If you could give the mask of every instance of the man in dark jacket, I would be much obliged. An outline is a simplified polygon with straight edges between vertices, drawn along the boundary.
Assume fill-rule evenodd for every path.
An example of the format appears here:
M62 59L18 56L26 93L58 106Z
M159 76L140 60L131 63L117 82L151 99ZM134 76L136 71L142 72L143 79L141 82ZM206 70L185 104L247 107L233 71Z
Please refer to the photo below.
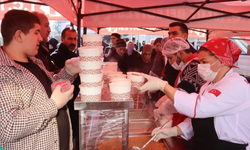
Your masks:
M61 70L60 69L54 65L51 61L49 50L48 37L51 31L49 24L48 18L43 14L38 12L33 12L33 14L37 16L39 19L41 23L41 29L40 33L44 41L40 42L38 53L36 56L36 58L40 59L43 63L48 71L52 72L57 73Z
M51 55L51 58L53 62L57 67L62 68L65 66L65 61L74 57L78 57L78 56L74 51L76 47L77 39L77 34L74 28L66 28L62 31L61 36L61 40L62 42L59 47L58 50L54 51ZM78 147L78 131L79 133L78 126L79 121L78 116L78 111L75 111L74 108L74 101L76 98L80 90L79 89L80 79L79 74L78 76L73 83L75 87L74 91L74 95L72 99L69 101L67 105L69 109L71 119L73 134L73 138L74 138L76 142L75 146Z

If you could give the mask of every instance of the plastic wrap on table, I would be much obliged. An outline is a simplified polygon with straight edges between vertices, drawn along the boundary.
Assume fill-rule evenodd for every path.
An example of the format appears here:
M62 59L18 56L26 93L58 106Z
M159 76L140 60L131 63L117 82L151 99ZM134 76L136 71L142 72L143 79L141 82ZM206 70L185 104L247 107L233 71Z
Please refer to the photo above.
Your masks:
M82 131L81 136L82 142L84 139L85 143L84 141L85 144L81 143L84 150L99 150L98 145L103 145L99 143L101 143L107 139L113 138L117 138L121 139L122 135L122 130L125 128L125 129L127 128L122 126L127 125L123 124L124 120L124 115L125 115L123 110L88 110L84 111L84 114L81 114L82 120L81 125L80 123Z

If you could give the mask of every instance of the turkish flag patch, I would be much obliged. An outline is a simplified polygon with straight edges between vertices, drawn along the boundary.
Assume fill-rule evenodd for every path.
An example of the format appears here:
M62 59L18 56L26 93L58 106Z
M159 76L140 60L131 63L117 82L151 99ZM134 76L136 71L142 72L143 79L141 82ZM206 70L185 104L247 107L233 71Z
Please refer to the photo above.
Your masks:
M245 79L244 81L248 84L250 83Z
M212 93L213 94L217 97L222 93L220 91L216 89L213 89L211 90L207 93Z

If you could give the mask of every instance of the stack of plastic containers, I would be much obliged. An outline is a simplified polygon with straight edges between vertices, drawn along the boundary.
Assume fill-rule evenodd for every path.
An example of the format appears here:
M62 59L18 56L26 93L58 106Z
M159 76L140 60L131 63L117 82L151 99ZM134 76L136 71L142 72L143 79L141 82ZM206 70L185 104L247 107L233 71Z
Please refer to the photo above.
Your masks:
M88 35L84 35L82 36L83 42L83 47L79 47L80 67L80 78L81 82L80 86L81 100L85 102L93 102L100 101L101 99L102 89L103 81L102 83L103 73L102 66L103 62L103 58L102 54L103 50L102 43L102 35L94 34L90 34Z

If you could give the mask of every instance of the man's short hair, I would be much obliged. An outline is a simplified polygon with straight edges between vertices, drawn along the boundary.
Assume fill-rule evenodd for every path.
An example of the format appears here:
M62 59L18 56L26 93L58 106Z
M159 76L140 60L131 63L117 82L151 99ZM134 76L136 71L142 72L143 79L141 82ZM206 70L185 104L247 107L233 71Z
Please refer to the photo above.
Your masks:
M121 38L121 35L117 33L112 33L111 36L114 36L119 39Z
M179 26L182 33L187 33L188 35L188 28L184 23L180 22L173 22L169 24L169 27L172 27Z
M21 30L24 34L27 34L28 33L30 29L34 28L35 24L35 23L40 24L40 22L38 18L33 14L27 11L21 10L10 10L5 14L1 24L1 32L3 39L4 45L9 45L12 40L14 35L17 30Z
M77 31L73 28L71 27L67 27L62 31L61 36L63 38L65 38L67 30L68 31L72 32L76 32Z

